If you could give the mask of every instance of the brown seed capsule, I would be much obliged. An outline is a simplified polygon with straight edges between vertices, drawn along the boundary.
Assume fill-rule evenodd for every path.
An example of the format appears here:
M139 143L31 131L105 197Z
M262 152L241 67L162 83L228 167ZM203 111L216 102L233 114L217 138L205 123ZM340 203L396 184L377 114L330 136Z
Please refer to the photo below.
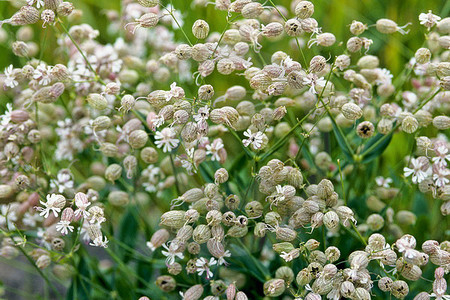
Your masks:
M359 123L356 129L358 136L362 138L370 138L374 133L375 129L373 124L369 121L366 121Z
M295 19L290 19L285 22L284 29L287 35L292 36L298 36L303 32L302 27L302 25L299 20Z
M409 292L409 288L407 283L406 282L401 280L396 280L398 281L394 281L390 290L392 295L397 298L402 299L407 296Z

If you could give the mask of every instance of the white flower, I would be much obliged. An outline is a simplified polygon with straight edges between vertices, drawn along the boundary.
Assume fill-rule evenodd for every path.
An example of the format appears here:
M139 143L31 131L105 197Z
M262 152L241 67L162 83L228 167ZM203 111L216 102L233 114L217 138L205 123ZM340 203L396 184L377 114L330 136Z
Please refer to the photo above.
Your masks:
M33 77L36 80L38 80L39 85L48 85L51 81L50 73L52 69L50 66L44 66L46 65L42 63L35 69Z
M61 232L62 235L64 235L68 234L69 230L71 232L73 232L74 226L72 226L70 225L70 221L64 221L60 220L56 225L56 230Z
M244 133L243 132L244 136L248 137L248 139L243 139L242 141L245 147L247 147L251 144L252 145L254 149L260 149L262 145L263 141L263 137L264 137L263 133L259 131L255 133L252 133L250 129L247 129Z
M43 220L42 217L37 214L32 214L26 211L22 219L22 223L27 226L32 227L36 227L37 223L37 222L41 222Z
M381 176L379 176L375 178L376 184L381 187L389 188L391 183L394 181L390 178L385 178Z
M103 238L104 237L100 236L96 238L89 244L89 245L97 247L101 247L106 248L108 247L108 242L109 242L107 238L105 236L103 241L102 237Z
M170 86L171 90L166 93L166 101L170 101L172 98L179 99L184 96L183 91L184 90L180 87L177 87L176 82L173 82Z
M412 158L411 163L413 167L413 169L406 167L403 169L405 177L409 177L412 173L412 182L415 184L422 182L424 179L431 175L432 171L431 172L431 168L429 168L425 171L424 172L421 168L425 165L422 161L418 159Z
M39 214L45 218L48 218L50 212L53 212L54 218L58 217L58 213L61 212L61 203L63 199L65 202L64 196L56 194L50 194L52 195L47 195L47 202L40 201L40 203L46 208L38 207L37 210L42 212Z
M198 110L197 114L193 116L194 120L198 123L202 121L206 121L209 117L209 107L207 106L205 106L199 109Z
M6 225L9 230L13 230L16 228L14 224L15 221L17 221L17 217L16 212L10 209L10 205L3 204L1 205L0 206L0 227L4 227Z
M315 94L317 94L315 87L318 86L324 87L326 85L326 81L323 76L319 78L317 75L311 73L309 74L303 78L303 84L305 85L309 85L310 87L309 92Z
M165 127L162 131L157 131L155 134L155 140L156 138L155 144L156 144L158 148L163 148L163 152L169 152L173 149L177 147L179 143L179 140L175 138L175 132L170 128Z
M228 250L226 250L218 259L218 265L227 265L227 263L225 259L227 257L231 257L231 252Z
M195 148L189 148L191 149L186 149L187 157L186 159L180 157L180 161L182 165L183 168L185 168L189 175L192 175L194 171L195 174L197 171L194 167L194 161L193 163L194 153Z
M220 161L219 150L220 150L225 147L221 139L219 138L217 139L215 139L212 144L208 145L206 145L206 154L208 155L212 155L211 160L214 161Z
M12 105L11 103L7 103L6 106L6 110L4 114L0 116L0 129L4 127L9 124L10 120L11 122Z
M88 218L90 215L90 213L86 210L87 208L91 203L85 194L80 192L75 195L75 204L77 207L77 208L74 213L75 217L79 217L81 214L84 218Z
M15 76L13 73L13 66L12 64L5 68L4 73L6 77L4 83L5 86L12 88L18 86L18 81L15 80Z
M27 4L31 6L32 5L36 2L36 6L39 10L39 8L44 7L44 0L27 0Z
M162 247L168 251L164 251L163 249L162 253L165 257L166 255L166 265L172 265L175 261L175 257L178 257L179 259L183 259L184 257L183 253L177 251L179 247L171 247L172 245L169 247L165 244L163 244Z
M441 21L441 17L440 17L431 13L433 12L431 10L427 13L421 13L419 16L419 18L420 24L426 26L424 27L430 28L434 26L440 19Z
M205 271L206 273L206 278L208 279L212 277L213 275L212 271L210 270L210 266L218 264L215 258L213 257L211 257L209 261L206 259L202 257L198 259L197 259L196 263L198 275L201 276Z
M393 76L388 69L384 68L382 69L377 69L377 79L375 80L376 84L380 85L385 84L391 84Z

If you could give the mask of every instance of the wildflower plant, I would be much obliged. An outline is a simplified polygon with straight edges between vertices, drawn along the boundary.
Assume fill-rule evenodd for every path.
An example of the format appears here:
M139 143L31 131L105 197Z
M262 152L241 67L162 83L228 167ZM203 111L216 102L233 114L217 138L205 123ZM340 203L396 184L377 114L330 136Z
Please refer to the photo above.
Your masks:
M282 299L446 299L450 265L449 219L450 211L450 159L448 134L450 127L450 31L449 4L416 12L415 18L404 23L381 16L378 20L349 20L345 33L333 34L336 28L315 15L329 4L318 1L197 0L193 1L117 0L120 10L104 10L106 29L85 21L82 1L29 0L1 4L9 14L0 23L0 40L9 58L0 77L1 92L0 141L0 255L9 261L24 256L44 280L50 298L85 299L262 299L266 297ZM406 60L400 71L391 72L394 63L381 57L382 49L394 44L404 47ZM403 37L413 34L419 40L415 49L409 49Z

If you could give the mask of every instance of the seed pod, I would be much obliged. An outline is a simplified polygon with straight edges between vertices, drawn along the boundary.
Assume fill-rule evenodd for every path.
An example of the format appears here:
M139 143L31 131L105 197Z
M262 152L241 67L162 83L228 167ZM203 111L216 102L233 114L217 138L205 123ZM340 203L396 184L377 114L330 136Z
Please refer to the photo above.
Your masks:
M156 280L156 286L158 286L161 290L165 292L169 292L173 291L176 287L176 283L175 279L171 276L165 275L161 276L159 276Z
M51 259L49 255L41 255L36 261L36 265L39 269L43 269L47 267L51 264Z
M409 288L407 283L406 282L401 280L396 280L398 281L394 281L390 290L392 295L397 298L402 299L407 296L409 292Z
M164 213L161 217L160 225L162 225L177 229L177 228L181 228L184 225L185 221L185 211L179 210L174 210Z
M227 58L222 58L224 59L220 59L217 64L217 70L220 74L227 75L231 74L235 69L235 65L233 61L232 60Z
M327 279L323 276L319 276L313 283L311 287L312 291L320 295L325 295L330 292L333 286L332 283L334 282L331 280Z
M143 15L138 19L136 21L138 24L138 26L146 28L151 28L156 26L159 20L158 16L156 14L152 13L147 13Z
M291 284L293 281L295 276L294 273L291 268L287 267L288 266L284 266L277 269L275 274L275 278L282 279L288 284Z
M285 284L284 280L280 279L272 279L264 283L264 293L266 296L273 297L277 297L284 293L285 289Z
M341 109L341 111L345 118L349 119L350 120L356 120L362 117L363 113L362 109L357 105L353 103L349 102L349 103L344 104Z
M112 204L114 206L122 207L128 204L129 202L129 197L127 193L122 191L112 191L108 196L108 202Z
M391 288L392 288L393 280L391 278L387 277L383 277L379 279L378 283L378 287L381 291L386 292L390 292Z
M120 165L116 164L112 164L108 166L105 171L105 178L108 180L113 182L121 177L122 169L122 168Z
M210 226L205 225L201 224L203 225L199 225L194 229L193 236L193 240L198 243L201 244L206 243L211 237L211 231L209 227Z
M144 7L154 7L158 5L159 4L159 0L137 0L138 3Z
M347 41L347 45L346 45L349 52L354 53L360 50L363 44L362 40L358 37L352 37Z
M425 292L420 292L422 293L417 294L414 298L413 300L429 300L430 298L430 297L429 293Z
M367 31L367 25L366 25L361 22L353 20L350 26L350 32L355 35L359 35L363 33L366 29Z
M295 11L294 9L295 14L298 18L303 19L310 18L314 12L314 4L309 1L300 1L295 7Z
M165 243L166 243L169 238L170 234L169 233L166 229L159 229L153 234L150 240L146 245L153 251L154 251Z
M433 120L433 126L440 130L446 130L450 128L450 117L446 116L436 116Z
M282 24L278 22L271 22L263 27L261 30L261 34L266 37L276 37L282 34L284 28Z
M366 300L370 300L371 298L371 296L369 292L365 289L361 287L357 287L351 296L351 299Z
M261 3L255 2L250 2L243 7L241 11L242 16L247 19L255 19L257 18L263 13L264 9L263 5Z
M192 32L194 36L198 39L204 39L208 36L209 32L209 26L207 22L203 20L199 19L195 21L192 27Z
M406 116L403 120L401 124L401 127L403 131L410 134L413 133L418 129L419 125L418 121L412 116Z
M28 55L29 50L28 46L25 42L19 41L15 41L12 45L12 50L15 55L21 57L27 57Z
M225 205L228 209L233 210L237 209L239 206L240 202L240 198L236 195L229 195L225 200Z
M309 68L310 72L318 73L325 69L326 64L326 60L325 57L318 55L312 58L310 62L310 66Z
M394 33L398 31L403 34L407 33L402 29L403 28L398 27L397 23L391 20L387 19L379 19L376 23L376 29L381 33L386 34L390 34Z
M111 143L102 143L100 146L100 152L106 156L109 157L113 157L117 156L118 152L118 147L115 145Z
M280 227L278 226L275 231L277 240L286 241L293 241L297 236L297 232L294 230L290 228L284 227Z
M247 215L251 218L254 218L259 217L262 215L263 211L263 207L261 203L257 201L252 201L248 203L247 204L245 207L245 211Z
M98 110L103 110L107 108L108 104L108 103L105 97L99 94L91 93L93 94L89 94L86 100L91 107Z
M235 300L248 300L248 298L244 292L240 291L236 294Z
M341 254L339 249L337 247L331 246L325 250L325 254L328 261L332 263L338 260Z
M284 29L285 31L288 36L297 36L301 35L302 31L302 25L299 20L295 19L290 19L285 22Z
M362 138L370 138L374 133L375 129L373 124L369 121L366 121L359 123L356 130L358 136Z
M70 2L62 2L62 3L58 5L57 10L57 14L61 16L68 16L74 11L74 7L72 3Z
M424 64L429 62L431 57L431 52L429 49L425 48L420 48L416 51L415 56L416 62L420 64Z
M44 22L43 23L43 27L45 28L47 23L53 23L55 20L55 14L53 10L49 9L44 9L41 14L41 18Z
M233 225L227 232L227 236L239 238L244 237L248 232L248 227L246 226L241 226Z

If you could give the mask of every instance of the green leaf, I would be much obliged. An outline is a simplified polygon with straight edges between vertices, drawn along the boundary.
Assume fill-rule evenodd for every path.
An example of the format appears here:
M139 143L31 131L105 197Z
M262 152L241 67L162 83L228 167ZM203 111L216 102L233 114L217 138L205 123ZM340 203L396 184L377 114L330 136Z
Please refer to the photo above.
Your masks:
M392 138L392 133L387 136L380 134L378 134L370 140L369 141L365 146L366 150L362 152L363 157L362 162L363 163L367 163L371 161L381 155L388 146Z
M83 280L82 277L86 279L91 279L91 275L87 264L83 256L80 254L80 260L77 266L78 273L73 280L67 292L66 297L67 300L82 300L86 299L87 300L91 299L90 294L91 296L91 285L88 280Z
M267 278L270 278L270 271L253 255L240 246L235 244L230 244L232 255L233 265L235 262L238 266L242 267L241 272L248 273L257 278L260 282L265 282Z
M119 229L118 240L125 244L131 248L134 248L136 241L137 236L139 229L138 219L137 217L138 213L135 206L129 206L124 216L121 221ZM118 248L119 253L123 258L123 262L126 263L130 258L129 256L123 248Z
M333 127L333 131L334 133L339 146L347 158L351 161L353 161L353 158L351 152L352 152L348 145L344 136L341 129L340 129L332 117L331 119Z

